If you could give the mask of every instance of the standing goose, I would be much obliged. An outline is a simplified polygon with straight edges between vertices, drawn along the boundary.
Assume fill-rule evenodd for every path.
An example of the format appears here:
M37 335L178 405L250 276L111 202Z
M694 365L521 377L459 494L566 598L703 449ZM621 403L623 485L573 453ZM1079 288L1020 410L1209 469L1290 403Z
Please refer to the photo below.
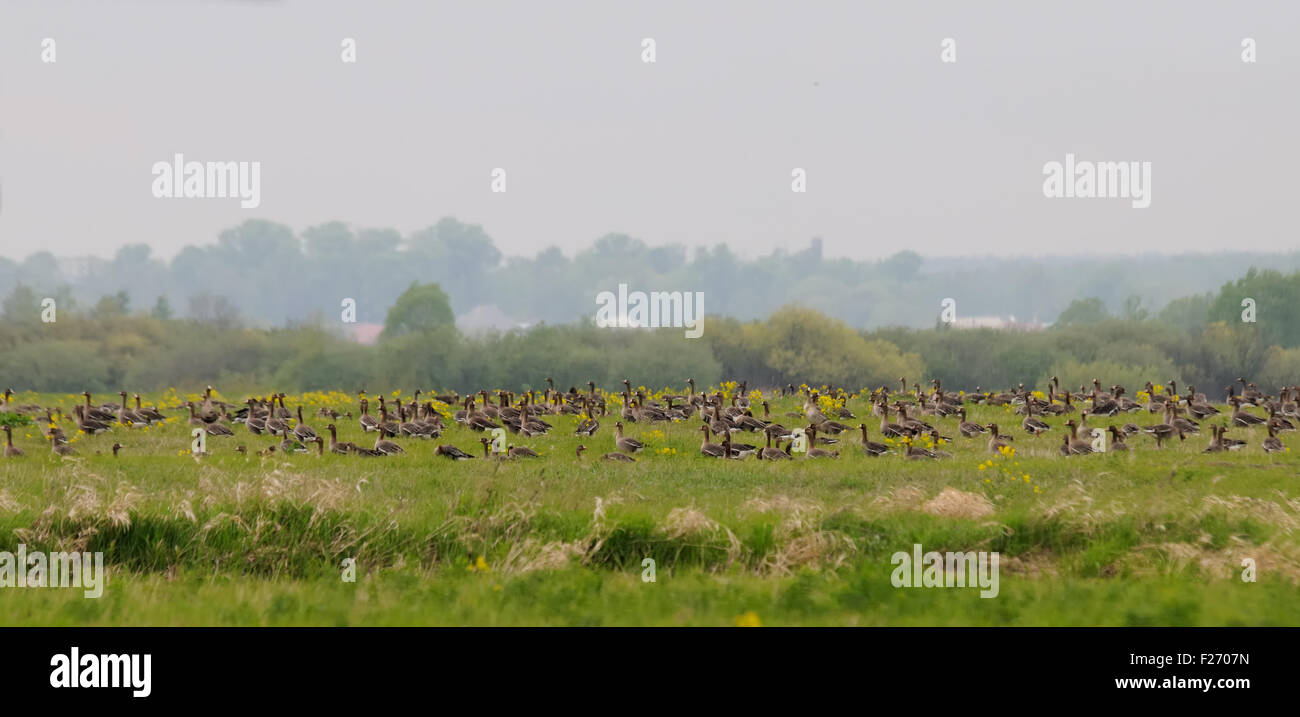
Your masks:
M779 448L772 448L772 433L766 432L766 445L758 454L757 458L761 460L786 460L792 457Z
M301 403L297 407L297 424L293 430L293 434L301 441L305 443L317 440L317 433L308 425L304 422Z
M261 435L268 432L267 417L259 415L255 415L254 407L255 399L249 398L245 402L248 406L248 410L244 423L246 429L255 435Z
M125 390L118 393L123 401L118 411L118 420L119 424L127 426L146 426L150 424L150 419L127 407L128 402L127 400L128 394Z
M12 427L5 424L4 429L6 436L6 444L4 450L4 457L9 458L20 457L24 455L23 451L15 446L12 440ZM52 443L57 443L57 441L52 441Z
M710 438L708 425L702 425L699 430L704 434L700 449L700 453L706 457L719 458L723 457L728 454L722 445L712 443L708 440Z
M191 415L189 422L191 426L200 427L204 428L207 435L214 436L234 436L233 431L227 426L219 422L208 423L202 418L196 415L194 402L187 402Z
M888 452L889 450L887 445L869 440L865 423L863 423L858 426L862 434L862 440L861 444L865 453L870 456L877 457Z
M85 407L79 405L74 407L74 411L79 429L85 433L93 435L106 432L111 428L110 424L99 420L93 419L87 417Z
M360 398L360 416L358 420L361 428L364 432L379 431L379 421L374 417L369 414L369 401L365 398Z
M634 454L640 451L644 448L643 443L636 439L624 436L624 427L622 421L616 423L617 436L616 439L616 446L621 452Z

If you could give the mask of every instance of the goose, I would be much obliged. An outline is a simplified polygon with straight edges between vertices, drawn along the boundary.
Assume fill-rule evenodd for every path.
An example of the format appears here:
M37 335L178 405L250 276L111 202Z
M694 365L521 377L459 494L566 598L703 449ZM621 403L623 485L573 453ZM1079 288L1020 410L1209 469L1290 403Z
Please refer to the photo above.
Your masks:
M636 439L624 436L624 427L622 421L616 423L617 436L616 437L616 446L620 452L635 454L644 448L643 443Z
M708 425L702 425L699 429L704 435L700 449L700 453L706 457L721 458L728 453L722 445L709 442L710 432Z
M125 447L119 443L114 443L111 447L113 457L117 458L120 450Z
M534 450L525 446L518 446L510 445L507 450L507 455L511 458L537 458L542 456Z
M575 435L590 437L594 437L601 424L592 415L590 403L584 402L584 417L579 421L575 430Z
M1112 436L1112 440L1108 450L1113 451L1127 451L1128 447L1124 440L1124 433L1118 428L1110 425L1107 429Z
M992 434L987 444L989 452L998 453L1001 449L1009 447L1011 438L1010 436L1003 436L999 434L999 426L995 423L991 423L986 426Z
M979 424L968 421L966 410L964 407L959 411L960 421L958 427L960 433L963 437L970 438L977 434L981 434L987 432L986 427ZM864 431L866 427L861 427Z
M357 447L354 443L337 441L337 430L335 424L331 423L325 426L330 435L330 440L329 445L331 452L339 454L346 454L356 451Z
M274 454L276 450L276 446L274 444L267 446L267 448L257 452L257 456L265 457L270 456Z
M913 445L911 436L907 436L902 439L907 449L905 453L905 457L910 460L933 459L939 457L933 452Z
M302 407L300 403L297 407L297 424L293 431L294 436L304 443L316 440L318 437L315 431L310 426L306 424L303 418Z
M858 426L862 434L862 440L861 444L865 453L870 456L877 457L889 452L889 447L885 444L869 441L865 422Z
M363 432L379 431L379 421L374 417L369 414L369 401L365 398L360 398L360 416L358 420L360 426Z
M203 428L208 435L215 436L233 436L233 431L227 426L221 423L208 423L196 414L195 404L191 401L186 404L190 410L189 425Z
M118 393L122 400L118 413L117 419L119 424L129 426L146 426L150 424L150 419L127 407L127 400L128 394L125 390Z
M1269 415L1267 422L1268 427L1273 430L1279 432L1296 430L1295 425L1291 423L1288 419L1278 414L1277 408L1270 405L1268 409Z
M1276 437L1274 427L1269 426L1268 431L1268 436L1263 440L1262 447L1266 453L1283 452L1285 447L1280 439Z
M65 443L61 443L57 441L51 441L51 450L53 454L61 456L73 456L77 454L71 445Z
M380 431L380 435L376 437L376 439L373 450L378 451L386 455L397 455L406 452L400 445L393 441L387 440L386 436L396 436L393 433L385 429Z
M1033 417L1033 410L1032 403L1026 402L1026 415L1022 422L1022 428L1033 436L1036 436L1052 428L1042 421Z
M144 417L151 422L164 421L167 417L154 407L143 407L141 403L141 398L139 393L134 394L135 407L135 412L139 415Z
M734 445L729 434L723 437L724 458L740 460L752 455L756 455L757 451L756 447L750 446L746 444L738 445Z
M93 419L87 417L85 407L80 405L74 407L74 412L79 429L85 433L93 435L106 432L111 428L110 424L105 422Z
M1062 442L1058 449L1058 454L1064 457L1068 457L1074 455L1071 449L1070 442L1070 437L1068 433L1062 434Z
M1267 419L1251 414L1245 412L1241 407L1243 400L1240 398L1234 398L1231 403L1234 407L1231 416L1232 424L1239 427L1248 427L1261 424L1266 423Z
M290 434L286 432L284 438L280 444L280 451L285 454L296 453L308 453L306 445L295 438Z
M20 457L24 455L24 452L13 444L12 437L12 427L5 424L4 429L6 436L6 444L4 450L4 457L9 458ZM52 441L52 443L57 443L57 441Z
M816 436L818 429L815 425L809 425L806 429L809 439L810 448L808 450L806 456L811 459L818 458L839 458L839 450L829 451L816 447Z
M602 455L602 459L614 462L634 463L638 460L624 453L616 452L609 452ZM581 458L582 451L588 450L585 445L578 445L578 457Z
M895 408L899 416L899 424L906 430L914 435L924 432L928 432L935 429L932 425L920 420L911 418L907 415L907 411L903 404L896 403Z
M1207 453L1221 452L1225 449L1224 444L1221 438L1220 427L1218 426L1211 426L1212 435L1212 439L1208 447L1202 452Z
M1071 455L1083 455L1090 454L1094 452L1090 441L1078 439L1078 425L1076 421L1072 419L1064 424L1069 427L1068 438L1065 444L1068 448Z
M82 394L85 399L84 414L87 419L99 422L111 422L116 418L113 414L98 407L92 406L90 393L83 391Z
M1232 451L1239 450L1247 444L1247 441L1238 439L1230 438L1226 437L1227 427L1222 425L1219 429L1219 439L1226 450Z
M760 460L786 460L792 457L779 448L772 448L772 432L766 432L766 446L758 453L757 458Z
M485 436L478 439L483 448L484 454L483 458L486 460L505 460L506 456L503 454L493 454L491 451L491 447L493 440L490 438Z
M250 398L245 401L248 406L248 411L244 420L244 425L247 430L255 435L261 435L268 432L267 418L262 416L254 415L254 399Z
M399 431L399 426L397 421L390 420L386 406L382 403L382 396L379 411L378 427L381 433L386 433L395 437Z
M453 445L439 445L435 450L435 455L442 456L452 460L468 460L474 458L460 449Z
M1210 416L1219 414L1220 410L1208 403L1204 402L1203 397L1200 401L1190 395L1186 399L1187 409L1190 414L1197 419L1204 419Z

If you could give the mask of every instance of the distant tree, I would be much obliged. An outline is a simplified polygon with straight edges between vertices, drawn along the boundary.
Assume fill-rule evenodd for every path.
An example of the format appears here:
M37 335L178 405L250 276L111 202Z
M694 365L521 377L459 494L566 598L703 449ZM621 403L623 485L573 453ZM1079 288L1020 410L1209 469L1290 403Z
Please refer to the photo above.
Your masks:
M22 284L18 284L3 301L3 315L6 321L17 322L30 322L39 319L40 306L36 296L32 289Z
M384 329L381 335L382 339L389 339L415 332L424 332L443 327L454 327L455 319L448 297L438 284L419 284L413 282L407 290L401 294L388 312Z
M150 315L157 319L164 320L172 319L173 311L169 301L165 295L159 295Z
M1160 312L1158 316L1160 321L1186 331L1203 327L1208 322L1210 308L1213 301L1212 295L1208 294L1183 297L1170 301Z
M210 324L219 329L225 330L237 327L239 323L239 312L227 297L206 292L193 296L189 300L188 314L191 319L201 323Z
M1056 325L1065 326L1073 324L1084 324L1097 323L1109 318L1109 313L1101 299L1093 297L1073 300L1057 318Z
M1142 306L1142 300L1140 296L1134 294L1128 296L1124 301L1121 310L1121 316L1127 320L1138 321L1145 321L1150 312Z
M129 309L129 294L124 290L110 295L106 295L100 298L95 307L93 312L94 318L106 318L123 316L127 314Z
M923 263L922 257L912 250L905 250L895 254L881 262L880 267L885 274L901 281L907 281L915 278Z

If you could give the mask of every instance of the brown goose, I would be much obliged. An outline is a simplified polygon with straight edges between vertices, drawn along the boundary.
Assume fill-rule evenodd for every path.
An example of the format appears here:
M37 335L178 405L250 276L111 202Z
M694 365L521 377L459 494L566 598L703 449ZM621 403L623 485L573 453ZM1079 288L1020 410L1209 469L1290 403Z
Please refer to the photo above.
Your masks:
M79 429L85 433L93 435L106 432L111 428L110 424L99 420L88 418L84 406L79 405L74 407L74 412Z
M710 434L708 425L702 425L699 430L704 434L699 452L706 457L721 458L728 454L722 445L709 442Z
M1268 430L1269 434L1264 440L1262 446L1265 452L1270 453L1285 451L1285 447L1280 439L1276 437L1274 428L1271 425Z
M868 437L866 424L859 424L859 428L862 433L862 440L861 444L865 453L870 456L877 457L889 452L888 445L870 441Z
M473 456L452 445L439 445L435 451L435 455L441 456L453 460L468 460L473 458Z
M913 445L911 435L903 438L904 443L907 449L904 455L908 459L912 460L931 459L936 459L938 456L933 452Z
M302 407L300 403L297 407L297 424L293 431L294 436L304 443L315 441L318 437L315 431L310 426L306 424L303 418Z
M958 413L961 419L958 426L959 432L963 437L970 438L977 434L981 434L987 432L987 428L979 424L968 421L966 410L964 407Z
M640 451L644 448L643 443L636 439L624 436L624 427L622 421L616 423L617 436L616 437L616 446L621 452L634 454Z
M400 445L393 441L387 440L386 436L393 436L394 434L386 430L380 430L380 436L377 436L373 449L387 455L397 455L406 452Z
M766 446L758 454L758 459L763 460L786 460L792 457L779 448L772 448L772 433L766 432Z
M1249 427L1261 424L1266 423L1267 419L1246 412L1241 408L1242 398L1234 398L1231 402L1234 408L1231 417L1233 425L1240 427Z
M1086 440L1082 440L1078 438L1078 424L1073 418L1064 424L1069 428L1068 439L1066 443L1071 455L1084 455L1094 453L1091 442Z
M1112 440L1108 450L1113 451L1127 451L1128 447L1124 440L1125 436L1123 432L1118 428L1114 426L1109 426L1108 430L1112 436Z
M213 423L208 423L196 414L195 404L191 401L186 403L190 411L189 425L204 428L207 435L216 436L233 436L233 431L227 426L219 422Z
M118 413L117 419L119 424L127 426L146 426L150 424L150 419L127 407L127 400L128 394L125 390L118 393L122 400Z
M541 455L529 447L523 446L518 446L510 445L507 450L507 455L511 458L517 459L520 458L537 458Z
M816 447L816 437L818 430L817 426L809 425L806 429L810 446L806 454L807 458L839 458L839 450L829 451Z
M4 429L6 436L6 442L4 450L4 457L9 458L20 457L24 455L23 451L15 446L12 440L12 427L5 424ZM58 441L52 441L54 444Z
M1000 435L997 423L991 423L986 426L992 434L988 442L988 450L993 453L997 453L1003 448L1009 447L1012 437Z
M1026 413L1024 420L1022 422L1022 428L1033 436L1036 436L1051 429L1049 425L1033 416L1033 406L1032 401L1027 401L1025 405Z
M356 451L357 446L350 442L339 442L337 439L337 430L335 424L329 423L326 427L330 435L329 448L332 453L343 454L347 454Z
M365 398L360 398L360 416L358 420L360 426L363 432L379 431L379 421L374 417L369 414L369 401ZM267 422L269 427L270 421Z

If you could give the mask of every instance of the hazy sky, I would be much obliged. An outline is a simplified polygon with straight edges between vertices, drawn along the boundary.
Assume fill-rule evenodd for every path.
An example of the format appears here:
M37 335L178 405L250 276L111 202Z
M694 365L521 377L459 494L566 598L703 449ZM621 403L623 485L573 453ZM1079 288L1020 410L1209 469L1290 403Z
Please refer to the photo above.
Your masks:
M302 228L331 220L412 231L448 215L484 226L505 253L530 255L552 243L570 253L609 231L625 232L652 244L711 245L722 241L749 257L822 235L828 255L883 257L905 246L930 255L1294 250L1300 145L1300 4L1288 2L1161 3L927 2L522 2L6 2L0 9L0 255L18 258L45 247L59 255L110 254L121 244L145 242L166 258L187 244L212 242L220 230L256 216ZM1070 152L1086 160L1152 162L1152 206L1135 210L1126 200L1044 198L1043 165ZM179 153L198 161L261 161L262 204L249 211L233 199L155 199L150 167ZM807 193L791 192L791 169L807 170ZM344 37L357 40L357 64L339 59ZM507 170L507 192L490 192L491 170ZM941 41L956 40L957 63L940 62ZM656 40L656 63L641 62L641 39ZM41 41L56 40L57 63L41 62ZM1258 62L1243 64L1241 41L1256 40Z

